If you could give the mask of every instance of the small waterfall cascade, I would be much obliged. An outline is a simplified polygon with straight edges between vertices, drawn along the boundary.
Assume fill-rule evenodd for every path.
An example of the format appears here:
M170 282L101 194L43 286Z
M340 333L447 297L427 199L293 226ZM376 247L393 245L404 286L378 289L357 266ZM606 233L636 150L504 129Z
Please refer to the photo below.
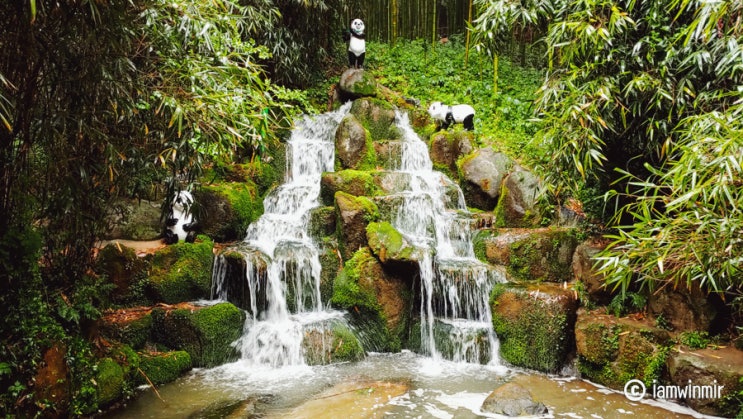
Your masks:
M244 361L259 366L278 367L305 364L305 354L302 346L303 338L344 319L341 312L327 309L321 300L319 251L308 233L309 211L318 205L321 173L334 170L334 136L336 128L352 106L350 102L335 111L295 121L295 126L287 143L285 183L272 191L264 200L264 214L249 226L243 243L233 249L244 257L246 290L249 296L251 317L246 321L244 334L236 345ZM223 255L218 255L214 265L214 297L226 300L230 291L227 287L225 278L230 268Z
M423 250L423 257L419 260L420 285L421 350L435 359L442 357L458 362L499 364L498 341L492 329L491 313L488 301L493 285L506 279L474 257L469 216L461 189L441 172L434 171L426 145L412 129L406 113L396 112L396 124L403 135L401 160L397 170L408 173L411 180L408 189L400 193L401 202L390 223L413 244Z

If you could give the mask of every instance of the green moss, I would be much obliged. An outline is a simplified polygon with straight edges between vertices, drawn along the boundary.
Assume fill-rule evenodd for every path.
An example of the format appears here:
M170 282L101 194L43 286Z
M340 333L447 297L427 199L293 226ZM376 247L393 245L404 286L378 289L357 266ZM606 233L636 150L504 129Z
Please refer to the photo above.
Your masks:
M366 228L368 242L375 255L384 263L388 260L403 261L410 261L417 260L414 247L406 242L401 233L394 228L390 223L385 221L381 222L373 222L368 224Z
M367 171L349 169L323 174L323 180L321 186L321 201L327 204L332 204L336 192L341 191L348 194L356 196L377 196L382 195L382 192L376 184L372 175Z
M242 335L245 314L231 303L220 303L213 306L205 307L197 310L181 309L166 312L160 308L152 311L154 326L154 338L160 343L171 349L185 350L189 353L194 366L201 367L212 367L235 359L236 354L235 349L231 344Z
M97 402L100 407L106 406L120 398L124 385L124 371L120 365L110 358L103 358L97 365L96 384L97 382Z
M200 236L196 243L188 243L182 242L164 248L155 253L152 259L152 266L150 280L150 290L153 300L170 304L210 298L213 252L212 254L213 243L206 236Z
M373 98L364 98L355 100L350 111L362 124L368 132L368 138L372 141L399 138L400 134L397 128L394 124L394 107L389 103L385 101Z
M195 211L200 231L218 241L227 241L242 238L249 224L257 219L263 212L263 201L256 185L251 181L244 182L227 182L203 186L195 192Z
M387 327L386 317L372 287L374 279L369 277L369 271L371 266L378 263L368 248L362 248L355 252L352 258L347 261L344 267L336 278L333 288L333 296L330 302L336 308L348 310L350 317L350 322L359 333L359 339L365 349L372 351L395 351L400 349L400 340L398 335L394 335Z
M476 232L473 238L473 247L475 255L479 260L489 264L490 262L487 257L487 241L492 238L497 236L499 232L492 230L484 229Z
M356 361L362 359L364 356L364 350L358 339L348 328L337 326L333 328L333 337L332 348L334 348L332 355L332 359L337 362L352 361Z
M491 294L491 307L493 307L493 327L501 342L500 351L502 358L514 365L551 373L558 371L573 347L572 335L573 331L575 302L565 294L554 290L555 294L533 294L527 289L522 289L506 284L497 284Z
M147 378L154 385L159 385L168 383L173 381L192 368L191 356L185 351L176 351L158 354L148 354L144 353L140 354L140 369L147 379L140 374L138 380L140 384L148 384Z
M509 245L509 262L508 266L509 273L518 279L525 281L538 281L561 282L572 278L572 255L578 243L573 230L565 230L555 229L544 232L532 234L525 239L516 241Z
M143 348L150 339L152 327L152 316L148 314L140 318L119 326L116 330L111 333L112 337L124 344L128 345L134 348Z

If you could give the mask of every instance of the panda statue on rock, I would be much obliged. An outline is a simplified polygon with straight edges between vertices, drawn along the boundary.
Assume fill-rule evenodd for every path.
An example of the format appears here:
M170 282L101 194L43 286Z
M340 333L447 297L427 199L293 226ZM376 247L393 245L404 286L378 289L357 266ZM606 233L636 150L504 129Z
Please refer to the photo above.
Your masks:
M450 106L445 105L440 102L432 102L428 109L429 115L436 121L440 129L446 129L454 123L462 123L465 129L470 131L474 129L474 119L475 111L472 106L465 104L461 104Z
M195 227L197 226L192 214L191 207L194 201L190 192L183 190L178 192L173 201L171 207L169 214L166 220L166 226L164 234L164 242L167 244L174 244L180 241L185 241L189 243L193 243L196 237Z
M348 43L348 51L349 67L356 69L362 69L365 56L365 23L360 19L354 19L350 25L349 31L345 33L344 37Z

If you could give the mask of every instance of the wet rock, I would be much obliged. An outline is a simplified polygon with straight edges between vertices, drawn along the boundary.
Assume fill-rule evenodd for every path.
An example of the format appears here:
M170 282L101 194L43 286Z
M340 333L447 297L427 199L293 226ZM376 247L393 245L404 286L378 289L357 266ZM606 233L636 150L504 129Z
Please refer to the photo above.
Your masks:
M323 173L320 184L321 188L320 195L322 202L327 205L333 205L336 192L340 191L355 196L374 196L380 193L379 189L375 183L372 173L367 171L351 170L344 170L340 171Z
M252 300L250 285L246 279L248 275L257 279L259 289L266 289L267 281L268 258L261 252L243 245L239 244L223 249L216 257L214 262L218 264L215 274L218 281L214 285L210 298L221 298L256 316L267 308L267 302L265 293L255 293L256 302ZM257 312L253 313L253 306Z
M352 323L358 330L363 347L368 351L398 351L401 347L401 335L408 330L411 299L410 290L413 273L398 269L394 271L386 270L368 248L364 247L356 252L346 263L336 279L331 303L337 308L349 310Z
M382 263L395 262L405 262L403 263L416 262L422 258L422 253L411 244L388 222L373 222L368 225L366 229L369 247Z
M605 277L597 271L595 257L604 247L602 244L591 241L586 241L577 246L573 255L572 267L574 278L581 283L588 299L595 304L606 305L610 303L613 294L604 286L605 282Z
M689 384L696 386L706 386L710 397L689 397L682 400L693 409L705 414L726 417L732 417L739 413L740 405L736 400L743 388L743 352L735 348L730 347L718 349L707 349L690 352L672 352L667 364L671 384L681 387L685 387Z
M316 241L320 241L322 238L334 235L336 230L336 214L334 206L323 206L321 207L317 207L310 210L310 214L309 233Z
M190 414L187 419L228 419L249 418L260 417L260 405L268 401L272 396L254 396L243 400L222 400L214 402Z
M494 329L501 342L500 353L502 358L513 365L551 373L559 371L573 348L573 331L578 303L572 291L553 284L542 283L537 285L523 286L511 284L496 284L491 295L492 318Z
M346 418L350 417L357 418L367 418L386 417L388 412L394 405L389 403L390 399L401 396L408 392L410 388L410 383L399 381L370 381L351 381L339 383L325 390L310 400L301 404L287 413L284 417L299 418Z
M190 354L186 351L171 351L173 352L141 353L139 355L140 363L139 367L143 373L136 374L137 382L141 385L147 384L160 385L172 382L181 376L192 368L192 362Z
M400 133L395 124L395 108L388 103L380 100L369 98L363 98L354 101L350 111L369 133L372 141L389 140L395 140L400 138Z
M505 178L495 213L498 227L532 227L537 225L540 221L540 215L536 207L536 200L540 190L540 180L532 173L516 165L513 171L508 174Z
M534 400L530 392L525 388L518 384L512 383L506 383L494 390L486 399L480 409L484 412L507 416L511 417L540 415L548 413L546 406L540 402Z
M382 140L376 141L373 144L377 158L378 165L383 168L389 170L394 170L401 167L402 147L402 141L396 140Z
M341 122L336 130L335 139L335 144L336 156L340 163L340 167L344 169L352 169L359 168L369 152L374 152L373 147L370 151L371 142L363 125L352 115L347 115Z
M494 209L498 201L503 180L513 164L513 162L509 157L490 148L479 149L459 160L460 182L467 202L469 206L483 210L489 211Z
M361 360L365 355L362 345L349 326L343 322L337 321L331 321L324 324L315 326L305 326L304 336L302 342L302 346L305 359L308 365L323 365L340 362L355 361Z
M575 340L578 359L578 368L583 378L620 390L631 379L639 379L648 384L657 379L664 373L665 363L669 353L670 336L667 331L654 327L648 321L644 322L627 317L618 318L598 310L590 311L580 309L578 313L575 329Z

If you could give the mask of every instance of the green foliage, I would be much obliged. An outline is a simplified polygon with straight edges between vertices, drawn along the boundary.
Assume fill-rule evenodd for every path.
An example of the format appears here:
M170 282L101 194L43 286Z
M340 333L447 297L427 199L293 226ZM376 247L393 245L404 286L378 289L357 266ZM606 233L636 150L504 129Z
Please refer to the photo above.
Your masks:
M531 122L532 106L541 77L539 71L512 64L508 58L501 58L499 66L499 83L501 87L497 93L493 94L493 69L491 60L483 54L471 54L468 68L464 68L465 50L461 37L451 36L448 43L432 48L423 40L400 40L393 45L367 42L367 71L373 73L379 83L396 91L404 96L418 99L425 110L432 101L441 101L448 104L469 103L476 109L475 132L483 145L496 144L498 148L512 155L521 155L528 159L532 153L540 154L539 149L530 149L528 145L530 139L536 131L536 126Z
M692 349L703 349L707 347L711 342L709 335L706 331L686 331L681 333L678 337L679 342L684 345Z
M641 311L644 309L647 304L647 297L641 293L629 292L624 293L620 293L614 296L609 304L606 308L608 313L612 314L617 317L623 317L629 313Z

